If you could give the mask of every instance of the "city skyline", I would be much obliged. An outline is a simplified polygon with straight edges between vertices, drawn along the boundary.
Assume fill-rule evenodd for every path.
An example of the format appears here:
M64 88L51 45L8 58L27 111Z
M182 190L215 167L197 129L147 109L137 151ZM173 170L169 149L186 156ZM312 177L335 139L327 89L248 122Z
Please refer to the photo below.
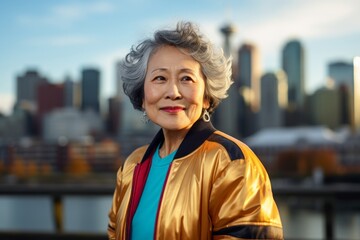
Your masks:
M220 1L216 0L206 1L187 1L168 3L161 1L148 2L139 0L131 3L117 3L110 1L68 1L57 2L40 1L14 1L0 2L1 7L0 22L1 30L0 49L2 53L0 59L0 112L8 113L15 98L16 78L30 68L34 68L53 82L62 82L68 75L79 83L82 68L95 67L101 71L101 94L102 100L116 94L115 63L126 54L132 45L151 35L154 30L160 27L173 27L178 20L189 20L199 25L201 31L217 45L223 47L223 38L219 29L226 23L232 23L238 30L230 40L235 51L245 42L250 42L259 48L262 68L262 73L278 71L281 67L281 51L287 41L296 38L304 45L305 57L305 89L308 94L324 84L327 76L327 67L330 62L341 60L351 62L353 57L360 55L360 46L357 41L360 37L360 16L356 16L356 11L360 6L359 2L351 0L344 1L330 0L288 2L283 0L265 1ZM220 17L214 18L215 13Z

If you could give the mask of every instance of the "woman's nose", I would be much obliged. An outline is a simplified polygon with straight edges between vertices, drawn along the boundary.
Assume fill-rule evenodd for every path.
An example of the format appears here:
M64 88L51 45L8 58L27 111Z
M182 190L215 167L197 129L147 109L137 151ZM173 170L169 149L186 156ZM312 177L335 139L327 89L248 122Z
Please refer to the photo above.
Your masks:
M176 83L169 82L167 90L167 93L166 98L168 98L174 100L179 99L181 98L181 94L179 89Z

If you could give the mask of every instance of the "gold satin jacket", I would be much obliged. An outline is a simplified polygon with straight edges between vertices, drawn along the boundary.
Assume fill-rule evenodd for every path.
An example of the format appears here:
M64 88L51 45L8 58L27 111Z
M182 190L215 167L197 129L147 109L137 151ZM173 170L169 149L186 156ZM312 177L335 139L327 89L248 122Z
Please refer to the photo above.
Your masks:
M282 225L277 207L272 194L271 186L268 175L262 164L250 148L240 141L214 129L210 123L199 120L193 125L180 146L168 171L159 205L156 222L154 239L283 239ZM109 220L108 233L109 239L123 240L130 239L131 222L144 187L151 163L152 155L155 149L164 139L161 129L150 145L141 147L136 150L129 156L124 165L117 173L117 185L114 193L112 206L109 213Z

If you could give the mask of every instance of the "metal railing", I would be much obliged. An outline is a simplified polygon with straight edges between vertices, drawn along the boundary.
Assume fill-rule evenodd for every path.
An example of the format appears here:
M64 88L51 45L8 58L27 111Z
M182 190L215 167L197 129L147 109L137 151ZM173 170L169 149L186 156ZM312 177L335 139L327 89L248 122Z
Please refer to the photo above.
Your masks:
M31 239L42 240L61 240L65 239L78 240L103 240L107 239L106 234L71 233L65 233L63 230L63 198L66 196L112 196L115 186L111 185L81 185L73 184L59 185L53 184L25 185L18 184L20 185L0 185L0 196L49 196L52 200L52 213L53 221L55 224L55 233L33 232L8 232L0 231L0 239L15 240Z
M66 196L112 196L115 186L109 185L43 185L0 185L0 196L48 196L52 198L53 210L52 214L53 220L56 226L54 233L38 233L4 232L0 232L0 239L7 239L11 240L22 239L37 239L42 240L48 239L57 240L66 239L83 240L81 239L96 240L107 239L106 234L90 234L84 233L74 234L64 233L63 228L63 221L62 217L63 205L62 199ZM274 197L278 199L296 198L299 199L314 199L319 200L322 204L322 215L324 219L324 224L323 228L324 234L324 239L334 239L334 220L335 216L334 212L336 205L341 201L349 201L360 200L360 185L346 184L335 184L310 186L308 185L278 184L273 186Z

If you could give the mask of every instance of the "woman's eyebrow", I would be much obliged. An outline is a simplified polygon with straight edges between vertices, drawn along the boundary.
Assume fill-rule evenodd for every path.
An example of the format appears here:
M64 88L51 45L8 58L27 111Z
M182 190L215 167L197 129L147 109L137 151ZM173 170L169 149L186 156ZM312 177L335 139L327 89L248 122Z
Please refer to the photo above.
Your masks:
M156 68L152 70L151 73L158 71L165 71L168 69L164 68Z
M180 69L180 72L185 72L194 73L195 71L193 69L189 68L184 68Z
M189 68L184 67L186 68L182 68L177 71L181 73L183 72L195 74L193 73L197 72L193 69ZM151 73L153 73L159 71L166 71L169 69L160 67L158 68L156 68L151 71Z

